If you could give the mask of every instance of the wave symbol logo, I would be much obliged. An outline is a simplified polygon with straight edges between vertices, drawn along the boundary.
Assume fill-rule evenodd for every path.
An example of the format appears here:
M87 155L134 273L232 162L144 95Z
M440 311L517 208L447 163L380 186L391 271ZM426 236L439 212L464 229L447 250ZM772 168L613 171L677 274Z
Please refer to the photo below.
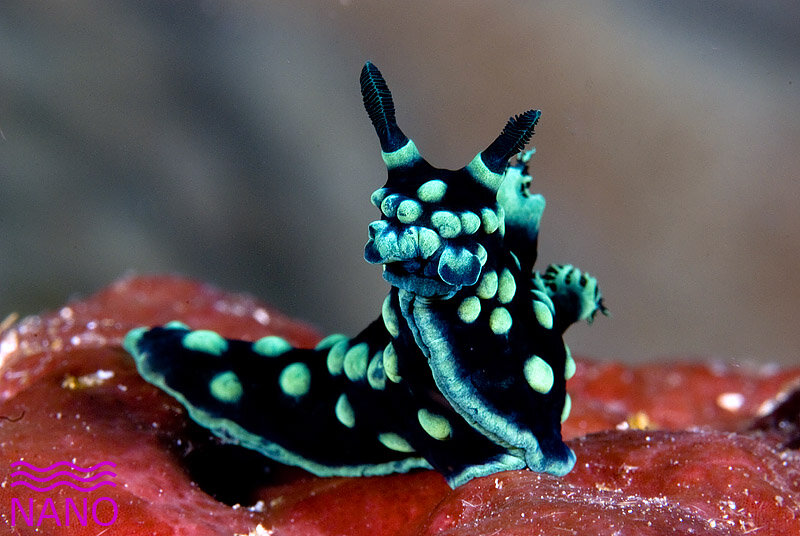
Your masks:
M115 477L116 473L109 470L103 470L91 475L103 466L114 468L115 464L108 461L104 461L87 468L83 468L66 461L59 461L43 469L21 460L10 464L11 468L20 467L27 468L14 471L8 476L20 479L11 483L11 487L22 485L34 491L41 492L49 491L59 486L67 486L77 491L86 492L93 491L103 486L117 486L114 482L110 481L110 477ZM64 466L71 470L61 470L49 473L55 469Z

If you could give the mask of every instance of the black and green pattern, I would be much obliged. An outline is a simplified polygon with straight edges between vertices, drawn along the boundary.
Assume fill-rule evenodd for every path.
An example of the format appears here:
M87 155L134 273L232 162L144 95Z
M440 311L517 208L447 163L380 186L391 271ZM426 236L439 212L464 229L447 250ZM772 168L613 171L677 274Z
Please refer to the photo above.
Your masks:
M605 311L595 279L570 265L551 265L541 274L533 271L544 198L529 191L528 163L533 151L519 154L530 139L541 112L532 110L510 119L498 138L461 170L434 169L398 127L391 95L378 68L367 62L360 77L364 103L379 138L389 180L370 197L382 216L370 224L365 260L385 265L384 277L392 286L377 320L352 339L342 335L328 336L314 349L296 349L277 336L253 342L225 339L212 331L193 330L178 322L151 329L139 328L127 334L124 347L134 356L141 376L182 402L194 420L220 436L284 463L299 466L319 475L376 475L431 467L443 473L452 487L498 471L526 468L562 476L574 466L575 456L561 440L560 427L571 407L564 383L575 371L575 364L561 337L567 326Z

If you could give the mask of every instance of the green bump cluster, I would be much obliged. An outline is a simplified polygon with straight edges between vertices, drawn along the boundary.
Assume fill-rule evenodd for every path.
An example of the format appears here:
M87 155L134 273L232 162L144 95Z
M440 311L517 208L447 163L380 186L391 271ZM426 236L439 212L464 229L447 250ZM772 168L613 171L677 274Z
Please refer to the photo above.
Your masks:
M228 342L220 335L213 331L207 330L197 330L189 332L183 337L182 342L183 347L189 350L197 351L220 356L226 352L228 348Z
M279 384L281 389L287 396L296 397L302 397L310 391L311 375L307 365L301 362L297 362L289 365L284 368L279 377Z
M218 374L209 382L209 389L211 394L218 400L225 403L238 403L243 394L243 387L237 375L232 371L226 371Z

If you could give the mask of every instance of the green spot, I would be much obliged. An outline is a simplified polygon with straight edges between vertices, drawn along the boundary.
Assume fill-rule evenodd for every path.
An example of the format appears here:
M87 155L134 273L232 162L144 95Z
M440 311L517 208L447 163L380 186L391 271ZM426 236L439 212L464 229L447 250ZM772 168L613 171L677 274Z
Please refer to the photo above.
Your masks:
M437 270L440 277L444 282L453 285L470 286L476 283L480 274L480 262L476 255L464 248L446 247L441 254Z
M267 336L258 340L251 345L254 352L266 357L274 357L282 354L292 349L292 346L283 338L276 336Z
M380 208L382 202L389 192L388 188L379 188L372 193L370 199L371 203L377 208Z
M475 213L471 212L465 212L460 214L460 220L463 232L469 235L474 234L480 228L481 224L481 220Z
M491 171L484 163L479 152L466 167L466 169L478 183L482 184L496 193L503 179L503 175Z
M380 433L378 439L383 445L392 450L409 453L414 451L413 447L402 437L394 433Z
M330 348L337 343L343 341L347 340L347 336L343 334L331 334L322 339L315 347L315 350L325 350Z
M486 234L491 234L495 232L499 226L499 222L497 214L492 210L488 208L482 208L481 211L481 220Z
M166 329L171 329L190 330L191 328L187 325L180 321L174 320L169 322L163 326Z
M553 325L553 316L546 304L537 300L533 300L533 308L536 319L539 324L546 329L551 329Z
M505 235L505 212L502 206L498 206L497 213L498 221L499 233L501 237Z
M300 397L308 393L310 388L311 376L310 371L305 363L297 362L289 365L284 368L279 377L279 386L286 395L294 397Z
M344 359L348 348L348 339L337 341L330 349L327 356L326 363L329 373L333 376L337 376L343 372Z
M420 409L417 414L418 420L421 426L426 433L437 440L445 440L451 437L452 429L449 421L444 417L431 412L425 409Z
M475 296L471 296L464 299L458 307L458 315L461 320L466 323L473 323L478 317L481 310L480 300Z
M369 353L369 348L367 343L363 342L354 346L347 351L344 360L344 371L349 380L355 382L364 379L368 363Z
M446 183L437 179L430 180L422 184L417 191L417 197L422 201L428 203L436 203L442 200L447 189Z
M353 428L355 424L355 416L354 411L346 395L342 394L338 399L335 406L335 414L338 420L345 426L349 428Z
M395 216L397 212L398 207L402 199L400 195L396 194L391 194L384 199L381 204L380 209L385 216L390 218Z
M391 304L391 295L387 295L382 306L382 317L387 330L392 337L397 337L400 331L399 326L398 318Z
M398 238L397 243L397 254L402 259L409 259L418 256L418 232L417 227L409 227L402 232Z
M484 274L476 290L476 293L479 298L486 300L493 298L497 292L498 288L498 277L496 271L490 271Z
M411 165L416 161L421 159L421 155L412 140L409 140L404 146L397 150L389 153L382 152L382 157L388 169L392 169L398 167Z
M228 347L227 341L221 336L215 332L208 330L198 330L187 333L183 338L182 343L183 347L189 350L198 351L215 355L221 355L227 351Z
M402 223L409 224L417 220L422 215L422 206L416 201L410 199L406 199L400 203L397 209L397 219Z
M564 375L566 381L572 378L576 372L576 363L574 359L568 346L565 344L566 357L565 366L565 370Z
M419 230L419 247L423 258L427 259L434 255L441 245L441 240L438 234L434 231L426 227L421 227Z
M489 321L490 328L494 334L501 335L506 333L510 330L512 323L512 318L508 310L503 307L498 307L492 311Z
M383 354L383 367L386 375L393 383L399 383L402 379L399 373L399 368L398 357L393 345L390 342L385 348Z
M508 268L505 268L501 274L499 280L498 297L499 302L504 304L512 301L516 291L516 283L512 273Z
M565 422L568 418L571 410L571 398L568 392L565 396L564 406L563 406L561 415L560 420L561 423Z
M526 380L532 389L542 394L547 394L552 388L554 381L554 376L553 371L548 363L538 356L534 355L525 362L523 371Z
M243 392L243 388L237 375L232 371L227 371L218 374L209 382L209 389L212 395L219 401L227 403L236 403L241 399Z
M482 268L486 262L488 257L486 249L480 244L476 244L476 252L475 254L477 257Z
M371 359L367 370L367 380L371 387L376 390L381 390L385 389L386 377L383 366L383 352L378 351Z
M435 211L431 217L431 224L443 238L456 238L462 231L460 219L452 212L446 211Z
M555 313L555 308L553 303L550 297L546 293L539 290L533 289L531 292L534 297L539 301L543 302L548 308L553 316ZM537 278L539 278L537 282L541 284L541 280L540 275L536 274Z

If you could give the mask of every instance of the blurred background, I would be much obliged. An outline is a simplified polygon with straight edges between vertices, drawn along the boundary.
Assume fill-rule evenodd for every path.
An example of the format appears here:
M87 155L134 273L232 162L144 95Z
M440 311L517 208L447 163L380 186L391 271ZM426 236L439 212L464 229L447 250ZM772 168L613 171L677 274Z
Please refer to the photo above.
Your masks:
M31 314L90 293L129 273L180 273L254 295L327 331L355 333L377 315L388 286L362 256L369 222L379 216L368 196L386 180L377 139L360 102L358 75L367 58L379 65L394 95L400 125L434 166L460 168L496 137L510 115L535 107L544 110L534 141L534 189L547 197L540 242L540 268L551 262L571 262L597 276L613 317L570 329L566 338L576 354L643 362L666 356L715 357L732 361L800 363L800 214L800 4L791 0L620 1L416 1L302 0L259 2L115 0L73 1L4 0L0 6L0 313Z

